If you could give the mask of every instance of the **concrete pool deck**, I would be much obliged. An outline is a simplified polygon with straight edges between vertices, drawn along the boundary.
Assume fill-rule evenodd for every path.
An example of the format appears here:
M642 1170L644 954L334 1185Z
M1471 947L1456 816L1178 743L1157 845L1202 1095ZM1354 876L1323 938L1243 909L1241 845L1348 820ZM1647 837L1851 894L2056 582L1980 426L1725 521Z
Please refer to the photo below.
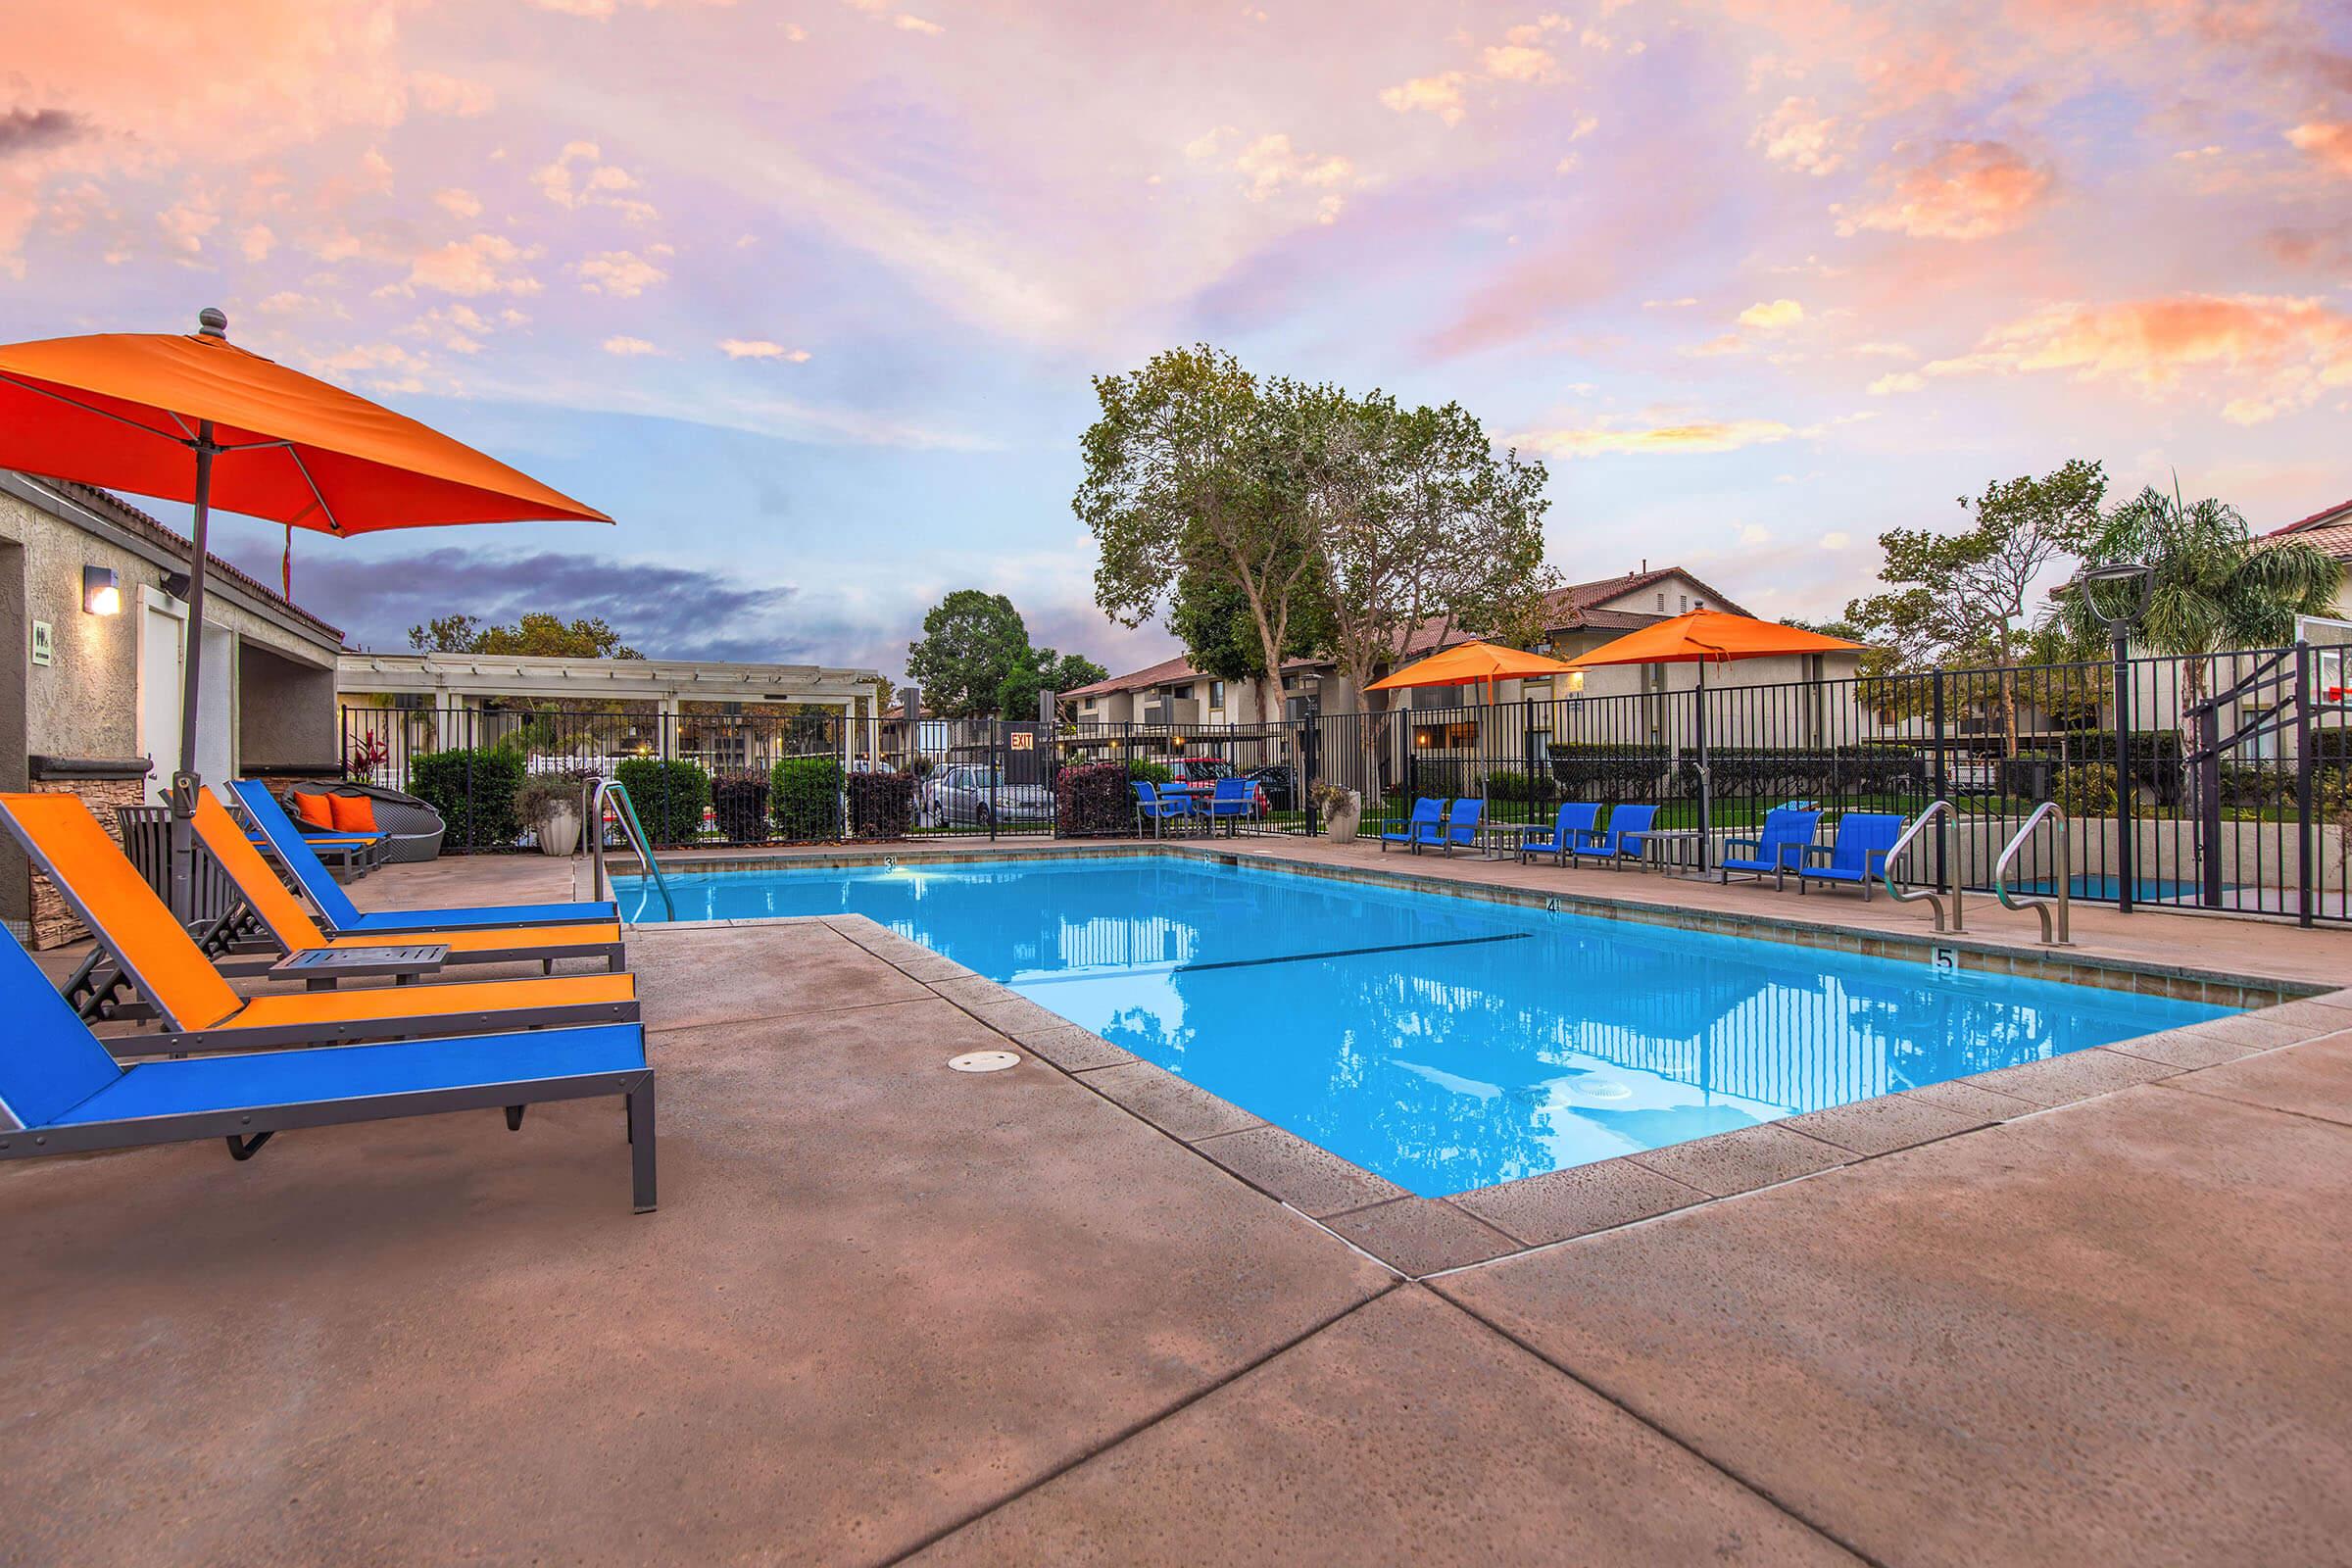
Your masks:
M211 1145L19 1164L0 1172L15 1265L0 1362L16 1395L0 1425L0 1561L2335 1561L2351 1539L2352 996L2294 1003L2298 1044L2241 1025L2116 1086L1980 1125L1981 1104L1780 1134L1806 1147L1756 1152L1773 1184L1726 1198L1716 1171L1651 1172L1688 1200L1617 1213L1592 1234L1473 1258L1503 1215L1382 1234L1383 1195L1342 1190L1269 1132L1142 1088L1123 1061L1094 1060L860 920L630 933L662 1097L661 1211L632 1217L617 1111L597 1103L542 1107L514 1135L488 1114L288 1135L243 1165ZM2137 950L2314 988L2352 984L2352 936L2167 915L2079 911L2086 951ZM354 890L369 906L565 897L564 861L456 859L381 872ZM952 1074L946 1056L1008 1044L1029 1059L1008 1073ZM1605 891L1714 898L1721 888L1586 871ZM1521 867L1421 860L1431 875L1517 877Z

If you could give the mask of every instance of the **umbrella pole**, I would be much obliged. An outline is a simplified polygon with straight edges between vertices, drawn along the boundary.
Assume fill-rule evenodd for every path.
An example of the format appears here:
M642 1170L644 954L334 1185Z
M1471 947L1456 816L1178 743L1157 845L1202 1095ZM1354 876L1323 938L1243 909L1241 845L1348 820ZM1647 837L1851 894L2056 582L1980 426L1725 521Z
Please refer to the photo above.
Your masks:
M200 421L195 445L197 473L193 505L192 555L183 663L182 725L177 768L171 781L171 905L173 917L184 925L193 920L193 882L194 849L192 822L196 792L202 786L196 760L208 551L209 505L213 464L217 451L212 420Z
M1694 696L1694 723L1699 775L1699 816L1700 836L1695 859L1701 875L1707 869L1711 855L1711 774L1708 762L1705 686L1706 660L1702 659L1696 662L1697 678Z

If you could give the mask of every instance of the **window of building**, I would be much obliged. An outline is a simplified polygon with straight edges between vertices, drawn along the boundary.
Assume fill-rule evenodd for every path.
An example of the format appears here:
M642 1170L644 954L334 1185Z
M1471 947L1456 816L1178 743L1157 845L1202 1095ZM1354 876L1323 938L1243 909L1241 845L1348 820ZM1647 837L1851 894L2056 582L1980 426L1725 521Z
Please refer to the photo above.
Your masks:
M1658 612L1663 612L1666 607L1666 594L1661 590L1656 596L1656 608Z
M1678 596L1679 607L1681 612L1688 612L1690 607L1688 594Z
M1211 710L1221 710L1225 707L1226 697L1226 685L1223 680L1211 681L1209 688L1208 705Z
M1194 689L1191 683L1174 686L1171 695L1175 698L1181 700L1190 700L1194 695Z

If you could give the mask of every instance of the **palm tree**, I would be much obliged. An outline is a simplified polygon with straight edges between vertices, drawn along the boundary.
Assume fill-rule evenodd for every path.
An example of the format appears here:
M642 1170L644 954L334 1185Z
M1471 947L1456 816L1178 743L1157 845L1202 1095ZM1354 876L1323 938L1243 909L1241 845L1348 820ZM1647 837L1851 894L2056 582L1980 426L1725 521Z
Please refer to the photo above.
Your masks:
M2137 625L2136 640L2150 652L2183 658L2191 707L2203 697L2208 662L2217 654L2242 649L2283 647L2295 641L2297 617L2327 613L2338 590L2341 567L2328 554L2302 540L2256 539L2234 508L2212 498L2188 505L2150 486L2111 513L2085 552L2088 564L2136 561L2150 567L2147 607ZM2057 617L2071 638L2085 646L2096 646L2103 633L2084 592L2061 594Z

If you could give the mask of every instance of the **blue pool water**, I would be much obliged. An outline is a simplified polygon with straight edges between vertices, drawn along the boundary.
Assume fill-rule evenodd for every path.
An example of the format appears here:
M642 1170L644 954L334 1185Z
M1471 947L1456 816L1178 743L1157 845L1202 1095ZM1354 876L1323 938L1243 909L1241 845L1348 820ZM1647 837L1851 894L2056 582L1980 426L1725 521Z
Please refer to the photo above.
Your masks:
M2194 903L2203 896L2200 882L2140 876L2134 878L2134 901L2151 903ZM2071 878L2069 892L2071 898L2114 902L2118 897L2122 880L2112 875L2077 874ZM2054 879L2022 884L2017 891L2047 896L2056 892ZM2223 891L2226 896L2236 891L2234 884L2225 884Z
M1437 1197L2212 1018L2226 1008L1986 973L1936 977L1926 965L1354 884L1267 868L1148 856L694 874L671 877L681 920L858 912L1012 989L1051 1010L1419 1195ZM648 918L635 879L621 880L624 914Z

